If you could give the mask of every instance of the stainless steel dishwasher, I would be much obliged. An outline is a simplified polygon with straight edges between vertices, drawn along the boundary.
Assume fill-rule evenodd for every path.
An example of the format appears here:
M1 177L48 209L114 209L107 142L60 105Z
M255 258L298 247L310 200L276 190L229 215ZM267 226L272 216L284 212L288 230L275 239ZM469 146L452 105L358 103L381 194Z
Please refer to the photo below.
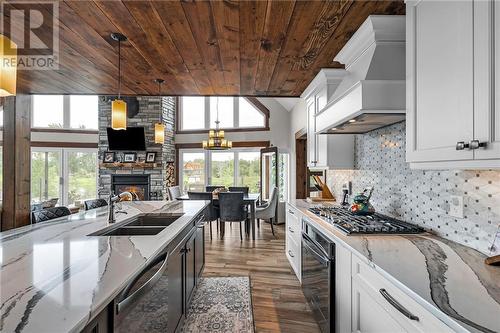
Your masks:
M320 328L323 333L335 332L335 244L304 220L303 222L302 241L302 259L301 263L302 275L302 289L315 318Z
M167 332L167 317L168 295L167 290L168 282L166 273L168 264L168 253L164 252L159 255L137 275L136 275L115 300L115 307L114 332Z

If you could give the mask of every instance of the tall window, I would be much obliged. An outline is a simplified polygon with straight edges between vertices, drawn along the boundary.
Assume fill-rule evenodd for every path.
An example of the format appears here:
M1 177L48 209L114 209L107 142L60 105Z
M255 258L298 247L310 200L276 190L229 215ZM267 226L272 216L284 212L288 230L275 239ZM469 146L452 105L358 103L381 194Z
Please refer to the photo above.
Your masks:
M251 193L258 193L260 190L260 151L258 148L246 149L241 148L223 152L195 150L188 149L180 151L180 164L181 168L180 172L182 179L181 187L184 192L191 191L204 191L206 185L241 186L248 186Z
M220 127L226 129L246 128L253 129L258 128L267 129L268 117L260 110L250 102L247 98L241 97L204 97L184 96L179 98L179 131L206 130L210 128L214 128L217 117L217 103L218 108Z
M211 152L211 163L210 184L215 185L222 185L226 187L233 186L235 177L234 170L235 172L234 163L234 152Z
M202 152L196 152L194 153L186 152L181 154L182 162L182 188L186 191L204 191L205 181L205 154Z
M258 193L260 190L259 183L260 185L260 152L238 152L238 178L237 180L238 186L248 186L250 192L254 193Z
M31 200L34 203L54 198L59 198L59 204L68 205L72 204L77 200L83 200L97 198L97 149L72 149L50 148L32 148L31 169Z
M91 95L32 95L32 127L37 128L54 128L77 129L98 129L98 97Z

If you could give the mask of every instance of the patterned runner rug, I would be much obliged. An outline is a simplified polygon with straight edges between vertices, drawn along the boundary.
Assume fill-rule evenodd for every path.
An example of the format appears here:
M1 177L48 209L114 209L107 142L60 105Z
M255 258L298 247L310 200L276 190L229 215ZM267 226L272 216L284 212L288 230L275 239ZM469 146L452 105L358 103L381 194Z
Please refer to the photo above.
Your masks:
M200 283L194 295L181 332L186 333L198 332L211 333L253 333L254 329L253 314L250 290L250 282L249 277L212 277L200 279Z

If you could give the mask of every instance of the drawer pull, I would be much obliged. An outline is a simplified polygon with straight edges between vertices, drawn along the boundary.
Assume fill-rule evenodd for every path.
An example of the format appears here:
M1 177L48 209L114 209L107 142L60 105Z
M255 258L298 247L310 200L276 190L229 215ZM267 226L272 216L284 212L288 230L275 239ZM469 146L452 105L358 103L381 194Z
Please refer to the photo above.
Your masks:
M383 288L382 287L379 291L384 298L395 308L406 317L410 319L410 320L419 321L419 317L418 317L414 315L410 312L398 302Z
M288 255L289 253L290 257L294 258L295 257L293 253L292 254L291 250L288 250Z
M288 228L291 233L294 233L294 230L290 227Z

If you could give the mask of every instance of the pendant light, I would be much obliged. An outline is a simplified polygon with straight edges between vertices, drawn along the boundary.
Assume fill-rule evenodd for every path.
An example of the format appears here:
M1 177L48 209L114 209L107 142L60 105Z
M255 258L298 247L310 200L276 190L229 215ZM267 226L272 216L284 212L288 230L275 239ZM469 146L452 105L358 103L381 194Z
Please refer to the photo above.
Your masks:
M154 125L154 133L155 143L158 144L164 144L165 138L165 126L163 122L162 121L162 115L163 111L161 108L160 113L160 121ZM162 79L155 79L154 82L158 84L158 96L161 97L161 84L165 81ZM161 102L160 104L160 109L161 107Z
M217 115L215 123L216 124L215 129L209 129L209 136L208 140L204 140L202 143L203 148L207 150L227 150L232 148L232 141L227 140L223 137L225 136L224 130L220 130L219 127L220 122L218 118L219 114L219 97L216 97L216 109Z
M125 130L127 126L127 106L125 101L121 100L121 42L126 41L127 37L120 33L112 33L111 38L116 41L118 41L118 98L112 101L111 124L112 129L117 130Z
M4 97L16 95L16 88L17 66L17 45L5 36L0 34L0 97Z

